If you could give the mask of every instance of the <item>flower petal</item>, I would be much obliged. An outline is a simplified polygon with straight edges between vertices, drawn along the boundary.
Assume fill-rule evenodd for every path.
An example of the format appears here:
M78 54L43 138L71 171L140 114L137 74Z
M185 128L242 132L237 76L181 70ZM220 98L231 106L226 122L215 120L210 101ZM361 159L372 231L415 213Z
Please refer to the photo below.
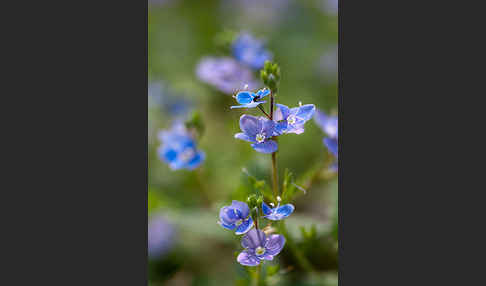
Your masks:
M247 266L255 266L259 264L260 262L260 261L256 256L251 254L250 251L245 250L238 255L237 260L240 264Z
M264 202L262 202L262 211L264 215L269 215L271 212L271 208Z
M332 138L327 137L323 139L324 145L328 148L329 152L333 154L336 157L338 157L338 143L337 139L334 139Z
M256 102L252 102L247 104L244 104L236 106L232 106L230 107L231 109L240 108L252 108L256 107L261 104L267 102L265 101L260 101Z
M241 216L238 218L243 219L247 217L248 217L250 211L248 205L244 202L233 200L232 203L231 207L239 211Z
M197 152L193 158L189 161L187 165L187 169L192 170L196 168L204 161L205 157L205 153L201 151L197 151Z
M257 97L258 95L259 99L260 99L270 94L270 90L267 88L262 88L264 89L260 89L256 94Z
M234 230L236 227L236 225L234 224L228 224L230 225L223 223L225 222L219 221L218 220L218 224L219 224L223 227L230 230Z
M238 139L250 142L256 142L256 141L251 139L250 137L243 133L238 133L233 136L237 139Z
M315 105L313 104L308 104L300 106L296 114L296 116L305 121L311 119L315 111Z
M266 251L266 255L270 255L275 256L280 253L280 252L283 248L285 244L285 240L284 236L276 234L274 234L269 236L266 242L265 247Z
M227 225L229 225L233 224L239 219L235 212L233 208L229 206L224 206L226 207L221 208L219 213L220 221Z
M240 128L246 135L247 135L251 138L255 136L261 131L262 127L262 122L256 117L249 115L244 114L240 118L240 122L239 120Z
M262 117L262 118L259 119L262 121L262 131L265 135L266 138L268 138L272 137L274 132L275 126L275 122L273 121Z
M290 111L288 107L284 105L280 104L276 104L277 108L277 109L274 115L273 119L276 121L286 120L289 115Z
M250 145L258 152L263 153L267 153L265 154L276 152L278 148L278 146L276 142L272 140L270 140L260 143L255 143Z
M235 234L238 235L244 234L248 232L251 228L252 229L254 223L251 217L250 216L247 220L243 221L241 225L240 224L236 230Z
M247 91L240 91L242 92L238 92L238 93L235 98L236 98L236 101L240 104L247 104L252 102L255 96L255 94Z
M254 249L258 247L259 246L263 247L266 241L266 237L263 231L253 228L243 237L241 241L241 245L245 248Z
M285 217L289 216L294 210L296 208L291 204L285 204L285 205L278 207L276 210L277 213Z

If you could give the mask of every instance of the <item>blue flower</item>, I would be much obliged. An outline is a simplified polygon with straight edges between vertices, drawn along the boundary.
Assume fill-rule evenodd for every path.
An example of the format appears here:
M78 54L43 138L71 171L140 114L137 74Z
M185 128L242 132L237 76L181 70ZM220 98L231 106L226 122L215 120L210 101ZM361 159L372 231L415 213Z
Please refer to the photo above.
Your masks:
M150 258L159 258L165 255L172 247L176 236L175 231L173 227L161 214L152 215L148 223L148 254Z
M258 152L265 153L272 153L277 151L278 147L277 143L273 140L270 139L274 133L275 124L273 121L263 117L256 117L249 115L242 115L239 122L240 128L243 132L235 134L235 138L247 141L252 142L251 146Z
M251 70L237 62L235 59L227 57L218 58L210 57L206 57L200 61L196 69L196 73L199 79L209 84L224 93L230 94L246 85L248 85L250 89L256 89L261 86L255 79Z
M252 92L248 91L239 91L235 97L236 101L241 105L235 106L231 106L231 109L236 108L253 108L259 105L260 104L267 102L265 101L257 101L270 94L270 90L266 88L259 90L256 94Z
M273 260L274 257L280 253L283 248L285 244L285 239L282 235L274 234L267 236L265 234L262 230L256 229L252 229L241 239L241 245L246 249L238 255L237 260L240 264L247 266L255 266L259 264L263 260Z
M272 54L268 51L265 48L263 41L255 38L251 35L243 31L236 39L233 43L232 47L233 55L237 60L246 65L254 69L261 69L264 65L264 61L272 59Z
M220 216L220 221L217 222L225 228L231 230L236 230L235 234L239 235L247 232L251 229L253 225L253 221L250 215L249 217L250 211L248 206L246 203L234 200L233 200L231 205L221 208L219 216Z
M159 138L163 144L159 147L158 152L160 158L167 163L172 170L185 169L192 170L196 168L205 160L205 153L196 149L196 144L191 134L186 129L182 123L178 122L169 130L164 130L159 133Z
M270 220L274 220L274 221L283 219L289 216L294 211L295 207L291 204L286 204L282 206L280 206L280 199L278 196L278 202L279 200L277 207L273 208L271 208L264 202L262 202L262 211L265 216L264 217Z
M289 133L300 134L304 132L304 125L313 115L316 107L312 104L301 105L297 107L289 109L287 106L281 104L277 104L277 109L274 118L275 123L276 121L275 134L278 135Z
M323 112L318 110L315 115L314 119L316 123L324 132L328 136L323 139L324 144L331 154L332 154L338 159L338 116L328 116ZM331 167L332 170L337 171L337 161Z

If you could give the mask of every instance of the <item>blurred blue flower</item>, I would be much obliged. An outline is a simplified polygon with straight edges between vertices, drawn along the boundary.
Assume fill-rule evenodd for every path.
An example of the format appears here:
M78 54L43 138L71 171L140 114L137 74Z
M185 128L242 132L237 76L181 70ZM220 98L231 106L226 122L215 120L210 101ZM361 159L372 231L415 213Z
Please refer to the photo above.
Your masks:
M236 39L233 43L232 47L233 55L236 59L245 65L250 67L254 69L261 69L264 65L264 61L272 59L272 54L265 49L264 41L257 39L250 34L246 32L242 32Z
M196 74L200 80L209 84L224 93L229 94L233 94L235 91L240 90L246 85L252 90L259 88L260 84L255 79L251 70L243 66L234 59L227 57L218 58L210 57L206 57L200 61L196 69Z
M308 120L312 118L316 107L312 104L301 105L297 107L289 109L287 106L281 104L277 104L277 109L274 118L275 123L276 121L275 134L278 135L290 133L300 134L304 132L304 125Z
M338 116L330 116L321 111L317 110L316 115L315 113L314 119L316 123L324 132L328 136L323 139L324 144L331 154L332 154L338 159ZM334 163L331 167L332 169L337 170L337 163Z
M280 202L279 197L277 198L279 201L277 207L273 208L271 208L264 202L262 202L262 211L265 216L264 217L270 220L274 220L274 221L283 219L287 217L291 214L292 214L295 208L292 204L286 204L282 206L280 206Z
M231 205L221 208L219 216L220 216L219 224L225 228L231 230L236 230L235 234L239 235L243 234L247 232L251 229L253 225L253 221L250 215L249 217L250 211L248 206L246 203L234 200L233 200Z
M331 45L328 46L318 62L319 66L318 68L320 72L324 77L324 81L328 83L335 83L338 78L338 45Z
M270 235L267 237L263 231L258 229L252 229L241 239L241 245L246 249L238 255L237 260L240 264L247 266L255 266L259 264L263 260L273 260L274 256L278 255L283 248L285 244L285 239L282 235L274 234Z
M235 134L235 138L250 142L252 142L251 146L258 152L265 153L272 153L277 151L278 147L277 143L273 140L269 139L273 136L275 128L275 124L273 121L263 117L256 117L249 115L242 115L239 122L240 128L244 132Z
M158 150L159 157L164 161L169 164L169 167L173 170L185 169L192 170L196 168L205 160L205 153L196 149L196 144L191 133L188 132L182 122L176 122L170 130L164 130L159 133L159 139L162 143Z
M267 102L265 101L255 101L261 99L269 94L270 94L270 90L266 88L259 90L256 94L252 92L248 91L239 91L235 97L236 101L241 105L235 106L231 106L231 109L238 108L253 108L259 105L260 104Z
M157 107L163 112L165 112L173 116L182 116L186 115L189 111L190 107L190 102L186 99L176 95L162 82L153 82L148 85L148 104L149 108L153 107Z
M157 214L152 216L149 220L148 225L148 254L151 259L160 258L168 252L172 247L174 243L175 237L175 231L172 225L161 215Z

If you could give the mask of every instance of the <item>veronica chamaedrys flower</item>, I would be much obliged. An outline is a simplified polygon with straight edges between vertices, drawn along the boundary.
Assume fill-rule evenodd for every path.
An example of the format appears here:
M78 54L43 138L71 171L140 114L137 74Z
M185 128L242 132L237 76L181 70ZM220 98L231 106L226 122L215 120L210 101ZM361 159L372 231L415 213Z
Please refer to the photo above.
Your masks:
M181 122L176 122L170 130L164 130L159 133L159 139L162 143L158 150L159 157L169 165L172 170L185 169L192 170L196 168L204 161L205 157L204 152L197 150L195 141L189 132Z
M278 255L283 248L285 244L285 239L282 235L274 234L267 236L265 234L262 230L256 229L252 229L241 239L241 245L246 249L238 255L237 260L240 264L247 266L255 266L259 264L263 260L273 260L274 256Z
M151 216L148 223L148 254L150 258L159 258L166 254L172 247L174 243L175 237L175 231L173 226L160 214L156 214Z
M294 211L295 207L291 204L286 204L282 206L280 206L280 201L281 201L280 197L277 197L278 203L277 207L273 208L271 208L264 202L262 202L262 211L265 216L264 217L270 220L274 220L274 221L283 219L287 217Z
M300 105L299 107L291 108L290 109L286 106L281 104L277 104L277 109L274 118L275 123L276 121L275 131L276 135L279 135L287 133L291 133L300 134L304 132L304 125L308 120L312 118L316 107L312 104Z
M265 49L264 41L257 39L250 34L246 32L242 32L236 39L233 43L232 48L233 56L239 61L245 65L250 67L254 69L261 69L264 65L264 61L272 59L272 54Z
M243 202L239 201L233 200L231 205L222 207L220 211L220 221L217 222L225 228L231 230L236 230L235 234L240 235L245 233L249 231L252 227L254 223L250 215L250 210L247 204Z
M314 117L314 120L318 126L322 129L327 136L323 140L324 144L331 154L338 158L338 116L330 116L321 111L317 110L317 111ZM337 163L334 163L331 167L332 169L337 170Z
M240 128L243 132L235 134L235 138L247 141L252 142L251 146L258 152L265 153L272 153L277 151L278 147L277 143L273 140L269 139L273 136L275 125L273 121L263 117L256 117L249 115L242 115L239 122Z
M216 58L212 57L206 57L200 61L196 69L196 73L199 79L209 84L224 93L230 94L246 85L252 90L257 89L260 85L255 79L252 71L238 62L234 59L229 57Z
M260 104L267 102L265 101L257 101L270 94L270 90L266 88L264 88L254 93L250 91L239 91L235 97L236 101L241 105L235 106L231 106L231 109L238 108L253 108L259 105Z

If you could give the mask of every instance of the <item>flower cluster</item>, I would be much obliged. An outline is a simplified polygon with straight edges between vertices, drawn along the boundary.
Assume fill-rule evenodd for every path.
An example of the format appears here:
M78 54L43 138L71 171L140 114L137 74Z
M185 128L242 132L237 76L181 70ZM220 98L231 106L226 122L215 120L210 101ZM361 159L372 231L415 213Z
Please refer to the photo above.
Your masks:
M172 170L186 169L191 170L195 169L204 161L205 155L203 151L196 149L196 143L194 139L194 135L189 132L182 122L176 122L170 130L164 130L159 133L159 139L162 143L158 150L158 154L161 159L167 163Z
M312 104L300 105L294 108L290 108L281 104L277 104L278 107L272 120L266 117L257 117L245 114L240 117L239 125L242 132L235 134L235 138L246 141L251 142L251 147L258 152L265 153L272 153L277 151L278 146L274 138L283 134L291 133L300 134L304 132L304 125L313 115L316 107ZM240 107L252 108L257 106L263 101L255 101L255 97L251 96L251 92L243 91L245 92L239 92L235 99L241 104L240 94L243 94L242 98L245 98L244 104ZM267 93L260 90L255 95ZM234 105L232 108L236 108Z
M331 116L327 115L323 112L318 110L315 115L314 119L316 123L323 131L327 136L323 140L324 144L331 154L335 155L336 161L338 158L338 116ZM337 170L337 161L332 166L332 170Z
M220 211L220 220L217 222L223 227L230 230L236 230L235 234L240 235L245 234L241 241L241 245L245 249L238 255L237 260L240 264L248 266L255 266L260 264L264 260L273 260L274 256L278 255L283 248L285 243L284 236L277 234L268 235L264 232L256 227L253 219L250 214L250 209L246 203L234 200L231 205L222 207ZM277 196L278 203L277 207L273 208L269 207L264 201L261 205L263 217L274 221L283 219L289 216L294 210L294 206L291 204L280 206L280 198ZM255 220L258 220L258 213L260 208L257 205L254 209L256 212Z

